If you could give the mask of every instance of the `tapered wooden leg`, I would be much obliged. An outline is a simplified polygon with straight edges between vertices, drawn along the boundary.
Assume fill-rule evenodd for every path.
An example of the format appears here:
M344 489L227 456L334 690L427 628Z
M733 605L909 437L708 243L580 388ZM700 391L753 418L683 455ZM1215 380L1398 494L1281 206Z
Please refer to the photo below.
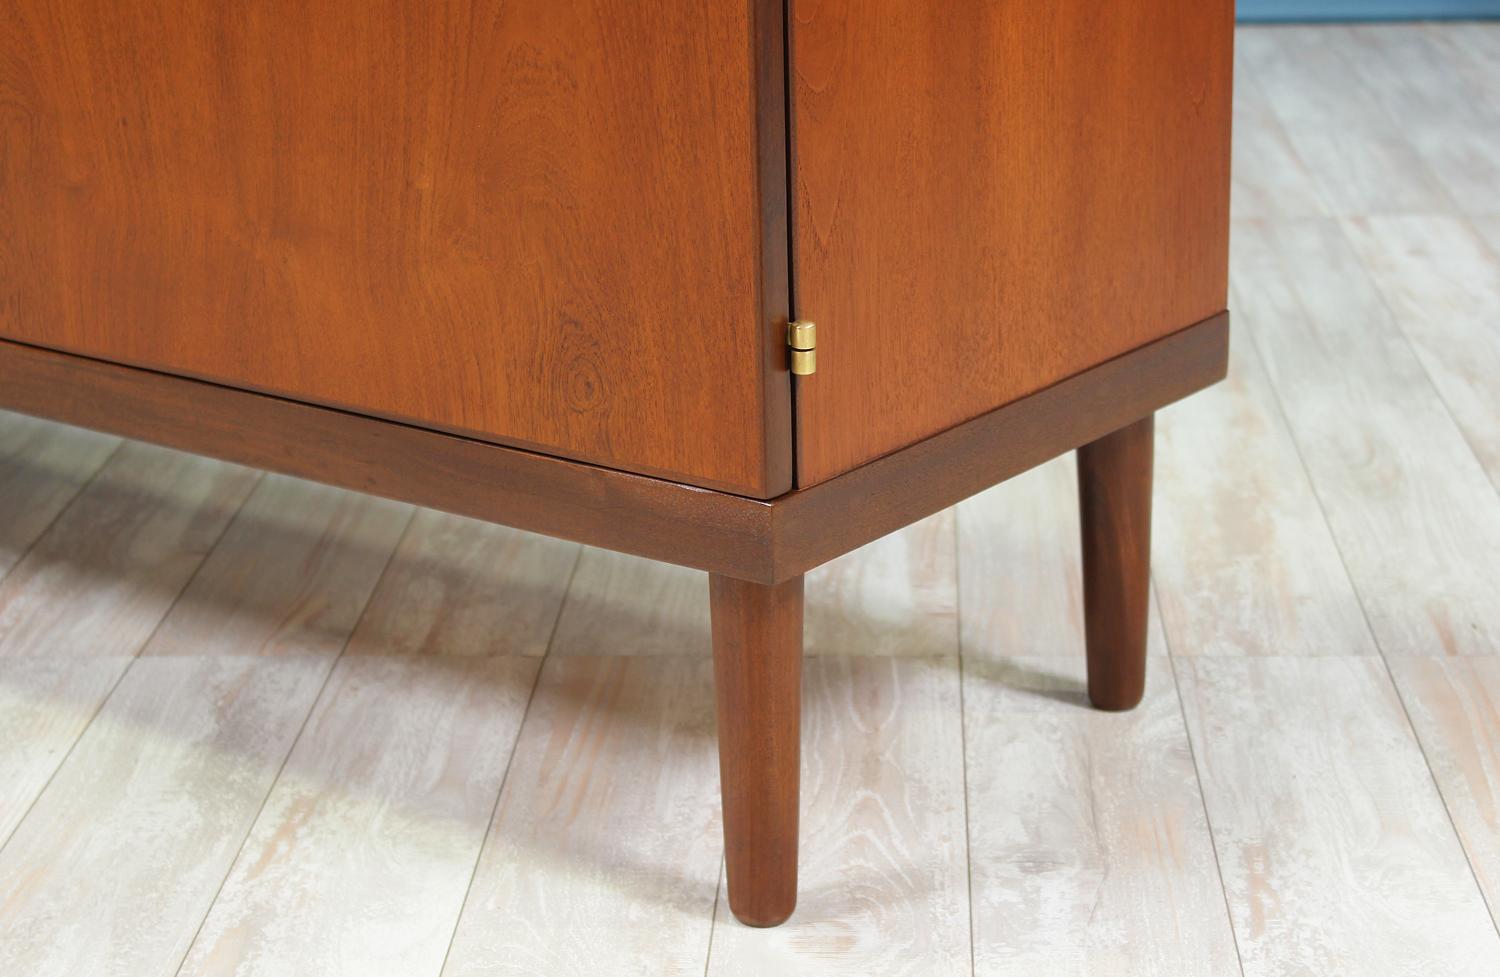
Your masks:
M1086 644L1089 698L1097 709L1126 710L1138 704L1144 693L1149 590L1154 414L1078 449L1078 475L1081 512Z
M803 621L803 577L768 586L710 574L710 594L717 702L718 736L729 902L735 917L749 926L775 926L790 916L796 902L800 762L800 694Z

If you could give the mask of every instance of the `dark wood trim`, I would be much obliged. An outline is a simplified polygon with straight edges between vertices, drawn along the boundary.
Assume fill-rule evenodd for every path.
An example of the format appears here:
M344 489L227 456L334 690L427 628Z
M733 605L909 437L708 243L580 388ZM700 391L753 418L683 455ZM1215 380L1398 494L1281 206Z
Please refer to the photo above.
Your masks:
M764 576L770 563L770 506L764 502L298 402L0 340L0 407L471 517L665 561L746 578Z
M1098 439L1225 377L1228 366L1228 313L1221 313L932 437L815 486L780 497L775 502L773 579L787 579L941 510L1061 454Z
M1069 450L1104 436L1224 377L1227 364L1228 314L1221 314L1053 385L1032 395L811 488L764 501L642 476L266 395L0 340L0 407L532 531L761 583L785 581Z
M789 211L785 34L786 0L751 0L757 155L757 193L760 221L758 299L761 321L765 454L764 483L768 497L781 494L794 488L794 462L792 384L785 339L790 310Z

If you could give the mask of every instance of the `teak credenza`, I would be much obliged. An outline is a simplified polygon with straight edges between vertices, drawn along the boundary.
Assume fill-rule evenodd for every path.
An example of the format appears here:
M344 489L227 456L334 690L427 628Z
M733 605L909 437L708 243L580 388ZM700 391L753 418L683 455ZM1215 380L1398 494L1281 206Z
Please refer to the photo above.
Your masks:
M784 921L796 900L803 573L1067 450L1078 449L1090 697L1100 709L1131 708L1143 694L1154 412L1225 374L1232 3L1228 0L740 0L436 0L430 3L340 0L13 0L0 22L0 406L709 571L729 892L734 914L753 926Z

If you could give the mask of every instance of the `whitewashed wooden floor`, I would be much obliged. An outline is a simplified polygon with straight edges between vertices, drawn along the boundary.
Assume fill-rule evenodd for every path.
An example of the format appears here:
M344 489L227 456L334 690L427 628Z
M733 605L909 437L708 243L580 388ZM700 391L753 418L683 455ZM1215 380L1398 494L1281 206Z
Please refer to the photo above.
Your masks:
M809 581L802 900L791 922L770 932L739 927L724 902L704 576L15 416L0 414L0 975L150 975L862 975L1336 975L1500 975L1500 75L1500 25L1245 29L1239 38L1231 379L1165 414L1159 424L1153 663L1146 702L1130 715L1101 715L1084 708L1073 460L1061 459L816 572Z

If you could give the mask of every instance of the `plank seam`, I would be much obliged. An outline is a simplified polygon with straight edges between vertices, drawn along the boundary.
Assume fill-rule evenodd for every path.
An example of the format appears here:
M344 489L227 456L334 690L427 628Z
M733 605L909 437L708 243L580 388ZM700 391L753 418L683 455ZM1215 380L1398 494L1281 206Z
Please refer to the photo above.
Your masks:
M464 894L459 906L438 973L439 976L446 971L458 930L470 899L485 849L489 845L501 799L519 746L523 730L546 664L551 655L553 643L585 548L583 544L577 544L576 554L541 658L537 660L536 670L526 703L520 717L486 826L484 835L476 852Z
M1260 363L1277 410L1334 547L1384 671L1403 713L1412 740L1422 757L1442 808L1476 890L1496 932L1500 935L1500 920L1479 881L1472 857L1457 827L1449 802L1440 785L1425 746L1415 726L1390 666L1389 657L1370 618L1365 599L1354 576L1349 568L1343 545L1328 517L1328 511L1302 450L1302 446L1285 407L1275 375L1268 369L1254 330L1249 328L1250 350ZM1351 248L1341 219L1338 224L1340 236ZM1445 403L1439 397L1449 421L1457 426ZM1386 309L1394 315L1377 286L1376 291ZM1396 328L1405 341L1410 343L1396 321Z
M276 773L269 783L255 814L248 822L234 856L229 862L212 898L208 902L191 938L186 944L173 974L180 975L227 883L244 853L245 845L260 819L312 717L317 711L338 666L345 656L350 642L391 565L397 552L415 520L416 507L411 507L407 515L407 521L400 536L392 547L358 615L346 634L338 652L328 664L320 686L283 756Z

